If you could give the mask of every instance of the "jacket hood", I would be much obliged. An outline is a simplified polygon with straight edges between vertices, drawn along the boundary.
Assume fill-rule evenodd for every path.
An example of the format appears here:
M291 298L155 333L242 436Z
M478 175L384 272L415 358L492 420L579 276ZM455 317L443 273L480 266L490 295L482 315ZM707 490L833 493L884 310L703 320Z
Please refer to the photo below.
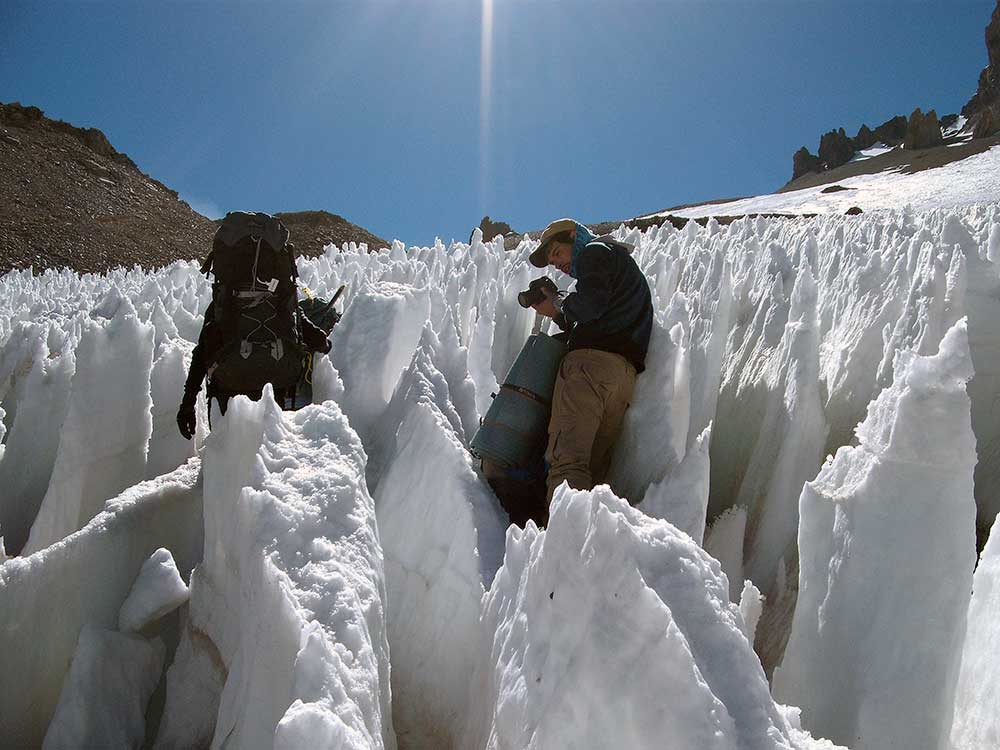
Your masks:
M570 276L576 279L576 268L577 260L584 247L595 240L596 236L585 226L575 221L576 226L575 231L575 240L571 255L571 263Z

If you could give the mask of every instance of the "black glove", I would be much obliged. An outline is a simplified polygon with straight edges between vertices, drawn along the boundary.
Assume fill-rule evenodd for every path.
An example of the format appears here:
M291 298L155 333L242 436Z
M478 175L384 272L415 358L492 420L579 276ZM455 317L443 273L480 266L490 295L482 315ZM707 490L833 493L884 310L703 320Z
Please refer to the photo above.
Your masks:
M177 422L180 433L186 440L190 440L194 436L197 424L197 420L195 410L195 398L190 398L186 394L180 405L177 415Z
M342 318L342 314L335 310L331 310L331 322L328 329L325 329L324 332L328 335L332 332L335 326L340 322Z

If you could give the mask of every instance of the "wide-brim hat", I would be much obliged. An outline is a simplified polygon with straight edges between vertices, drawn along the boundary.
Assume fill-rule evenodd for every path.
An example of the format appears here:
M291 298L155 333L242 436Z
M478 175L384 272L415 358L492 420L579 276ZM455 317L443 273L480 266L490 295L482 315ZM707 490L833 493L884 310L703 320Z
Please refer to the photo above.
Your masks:
M577 224L576 221L570 218L562 218L551 223L546 227L541 236L539 247L530 254L529 261L533 266L540 268L545 268L548 264L548 247L555 236L563 232L574 230Z

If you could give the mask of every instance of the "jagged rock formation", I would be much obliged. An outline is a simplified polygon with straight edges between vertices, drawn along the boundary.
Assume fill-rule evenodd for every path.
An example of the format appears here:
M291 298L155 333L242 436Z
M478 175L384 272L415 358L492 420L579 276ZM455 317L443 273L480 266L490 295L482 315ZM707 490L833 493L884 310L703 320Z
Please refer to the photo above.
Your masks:
M479 227L482 232L484 242L489 242L497 236L507 236L513 232L511 226L505 222L491 220L490 216L486 214L481 221Z
M129 157L115 149L100 129L76 127L66 122L50 119L37 107L0 103L0 275L13 269L67 267L79 272L103 272L115 267L139 265L150 270L179 260L203 257L211 243L217 224L191 209L176 192L141 171ZM300 254L317 255L326 243L365 242L371 249L389 245L384 240L334 214L318 211L282 214Z
M875 133L865 124L863 123L854 139L854 142L857 148L862 149L870 148L872 146L879 140Z
M875 142L882 142L888 145L895 145L901 142L905 137L907 126L907 118L903 115L898 115L885 122L877 127L874 132Z
M843 128L830 131L821 137L818 158L804 146L793 155L793 181L804 175L832 170L849 162L857 151L867 149L880 142L888 146L902 145L907 150L930 148L943 144L942 128L954 125L958 115L946 115L939 120L934 109L924 114L918 106L909 118L901 115L891 118L873 131L864 123L854 138L847 137ZM1000 132L1000 0L999 0L985 33L989 64L981 72L977 91L960 113L968 119L974 139L990 137Z
M832 168L848 162L856 150L852 139L848 138L843 128L826 133L821 138L819 149L819 160L828 168Z
M975 122L974 137L987 137L995 134L1000 127L1000 2L999 0L985 31L985 39L988 56L988 64L980 74L977 91L963 109L962 114Z
M809 172L817 172L821 170L822 166L820 159L816 156L809 152L808 147L804 146L793 155L793 179Z
M812 154L805 145L793 155L793 180L811 172L818 173L834 169L849 162L857 151L869 148L880 142L889 146L896 146L903 142L907 135L909 124L906 116L896 116L878 126L873 130L863 123L855 137L849 137L843 128L829 131L821 137L818 156Z
M914 110L910 117L903 143L904 148L910 150L933 147L942 143L943 139L940 124L934 109L924 114L919 107Z

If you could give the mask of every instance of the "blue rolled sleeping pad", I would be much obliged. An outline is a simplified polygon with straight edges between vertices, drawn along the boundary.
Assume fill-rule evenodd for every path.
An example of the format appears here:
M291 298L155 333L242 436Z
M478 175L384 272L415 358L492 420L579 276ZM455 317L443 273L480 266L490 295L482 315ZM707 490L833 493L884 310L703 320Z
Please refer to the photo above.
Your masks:
M530 336L512 365L470 444L472 454L506 468L525 466L536 460L546 441L554 385L566 346L563 341L540 332Z

